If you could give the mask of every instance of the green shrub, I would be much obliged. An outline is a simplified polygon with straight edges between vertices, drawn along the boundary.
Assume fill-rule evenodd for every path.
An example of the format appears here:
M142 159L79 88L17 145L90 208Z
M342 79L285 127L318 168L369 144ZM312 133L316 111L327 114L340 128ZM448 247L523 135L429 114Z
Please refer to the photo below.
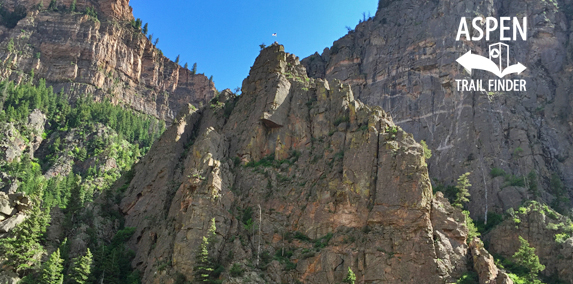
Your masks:
M425 141L423 140L421 140L420 143L422 145L423 149L423 153L426 160L430 159L432 155L432 152L428 147Z
M477 225L478 230L482 235L488 232L503 221L503 216L502 214L498 214L490 211L487 215L487 224L484 224L484 220L483 219L476 222L476 227Z
M490 174L492 178L494 178L500 176L504 176L506 175L505 171L499 168L495 167L491 169Z
M462 275L456 282L456 284L479 284L479 279L477 273L473 271L468 271Z
M320 238L315 240L314 247L320 249L324 248L324 247L328 246L329 241L332 239L333 235L332 233L328 233L328 234Z
M235 263L234 263L231 268L229 272L232 277L240 277L244 274L244 270L239 264Z
M334 124L336 126L337 126L342 123L345 122L349 122L350 120L348 116L341 116L343 117L339 117L335 119Z
M302 233L297 231L298 232L295 232L294 238L299 240L302 241L311 241L311 239L309 237Z
M561 234L557 234L553 237L555 237L555 241L560 244L564 243L570 236L568 234L564 233L559 233Z

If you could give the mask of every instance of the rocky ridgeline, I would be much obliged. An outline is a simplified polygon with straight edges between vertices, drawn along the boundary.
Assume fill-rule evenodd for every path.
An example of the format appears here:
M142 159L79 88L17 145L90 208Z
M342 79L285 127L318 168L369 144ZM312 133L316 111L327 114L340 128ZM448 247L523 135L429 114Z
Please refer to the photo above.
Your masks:
M507 186L508 180L494 181L489 173L492 168L500 168L509 174L522 178L532 171L536 171L542 198L549 203L556 197L549 184L552 174L558 175L565 183L570 197L573 183L573 142L570 138L573 134L571 87L571 13L572 1L525 1L507 0L486 2L445 0L424 2L413 0L389 1L383 0L375 16L361 23L347 35L334 42L332 47L302 60L310 77L340 80L351 85L354 95L365 103L382 106L393 117L396 124L419 140L425 140L433 152L433 157L428 161L431 178L450 185L463 173L470 172L471 192L470 210L474 218L483 218L485 210L501 212L530 198L527 182L515 182L518 186ZM499 32L489 41L455 41L461 17L491 17L498 18L504 16L528 17L527 41L509 42L512 63L520 62L528 68L520 75L506 78L527 80L527 92L497 92L489 94L482 92L457 92L455 80L470 77L455 60L469 51L486 56L488 44L498 42ZM492 79L488 72L475 71L471 77L479 79Z
M370 283L395 283L423 281L430 283L452 282L468 270L467 230L462 212L451 206L441 193L433 198L422 147L408 134L394 124L391 117L378 107L370 107L355 99L349 86L335 80L309 79L305 69L294 55L285 53L282 45L274 44L261 51L242 87L243 94L238 97L226 90L206 108L197 110L190 106L164 134L135 168L135 174L120 205L128 227L138 228L128 244L137 252L132 264L143 273L143 283L168 283L175 280L192 279L202 237L206 235L213 217L216 225L216 241L209 254L224 268L223 283L284 283L336 283L342 281L351 267L358 279Z
M211 99L216 91L213 83L203 74L195 74L163 56L146 36L132 27L129 22L133 19L128 0L77 1L77 12L73 13L62 9L58 11L43 10L39 11L37 7L41 0L1 0L2 6L8 10L23 6L27 11L27 16L19 21L15 27L0 26L0 77L20 81L33 71L36 78L43 78L59 92L62 88L73 96L91 94L98 100L110 99L114 102L126 105L137 111L155 116L170 122L183 105L189 103L199 105ZM98 15L97 18L80 13L89 7L94 8ZM72 0L59 0L56 5L69 9ZM45 10L50 1L44 1Z

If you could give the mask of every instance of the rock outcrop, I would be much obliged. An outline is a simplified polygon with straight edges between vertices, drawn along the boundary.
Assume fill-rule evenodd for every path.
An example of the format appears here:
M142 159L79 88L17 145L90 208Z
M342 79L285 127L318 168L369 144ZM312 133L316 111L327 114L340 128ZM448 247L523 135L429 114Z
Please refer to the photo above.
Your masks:
M354 95L365 103L381 106L393 116L395 123L418 139L427 141L434 154L429 163L430 176L448 184L454 184L457 177L466 172L471 172L471 195L470 209L472 216L483 218L486 209L501 212L507 205L502 203L509 196L519 203L528 197L527 192L504 189L506 181L496 186L488 172L496 166L515 176L524 177L532 170L538 173L543 198L548 202L553 199L548 180L554 172L566 183L570 197L573 181L573 147L571 138L573 133L572 101L569 94L571 87L571 13L572 1L456 1L446 0L421 2L416 0L388 1L382 0L375 16L359 24L354 30L335 42L321 54L315 54L302 61L312 78L337 79L352 85ZM470 77L455 60L470 50L474 53L487 55L488 44L499 42L499 32L489 41L455 41L461 17L498 17L504 16L527 17L527 41L509 41L512 64L519 61L528 68L520 75L505 77L512 79L526 79L527 92L458 92L455 79L494 79L488 73L477 70Z
M0 26L0 77L17 81L26 80L33 71L35 78L43 78L58 92L62 89L73 97L80 95L91 94L98 100L110 100L115 103L123 104L137 111L155 116L170 122L184 104L191 103L197 106L210 100L216 91L213 83L203 74L195 74L165 57L142 32L132 27L129 20L133 20L128 0L104 0L78 1L76 11L84 12L87 7L94 8L97 13L97 18L83 13L68 11L72 0L57 0L58 11L46 10L48 3L44 3L44 10L37 9L40 0L3 0L2 7L9 10L15 7L24 7L27 12L26 17L18 21L15 27Z
M512 284L514 283L505 272L500 270L495 264L494 259L488 251L484 248L483 244L479 238L476 238L470 242L470 248L474 269L477 273L479 277L479 284Z
M0 238L6 233L7 233L15 227L23 222L27 217L25 212L31 208L32 204L30 198L25 195L26 194L21 193L5 194L4 192L0 192Z
M349 86L334 80L308 79L305 69L294 55L285 53L282 45L274 44L261 52L243 83L241 97L225 92L206 109L186 108L135 168L135 175L120 206L126 218L126 226L138 228L128 244L137 252L132 264L143 273L143 283L159 283L192 277L199 246L214 217L216 228L216 242L209 254L228 271L221 276L225 283L244 283L248 277L254 283L336 283L342 281L350 266L362 283L394 283L409 282L442 283L454 281L466 271L467 232L461 212L451 207L441 194L434 200L421 146L408 134L394 124L391 119L380 107L370 107L355 99ZM230 267L240 267L245 273L229 273Z
M483 238L489 243L488 250L492 253L511 259L520 246L519 236L520 236L528 241L531 246L535 248L535 252L539 257L540 263L547 267L540 273L548 277L556 277L565 283L573 283L573 273L570 268L573 264L573 239L571 235L573 232L573 226L568 219L562 216L546 206L539 205L538 203L533 203L514 211L510 211L510 217L497 226Z

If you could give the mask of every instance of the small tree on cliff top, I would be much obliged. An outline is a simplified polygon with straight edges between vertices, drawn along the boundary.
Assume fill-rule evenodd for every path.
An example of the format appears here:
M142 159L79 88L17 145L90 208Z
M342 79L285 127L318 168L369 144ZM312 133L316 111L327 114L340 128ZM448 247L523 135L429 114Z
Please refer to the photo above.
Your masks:
M463 208L463 204L469 202L468 196L469 197L470 196L469 189L472 186L470 185L468 177L471 173L467 172L465 174L461 175L458 179L456 187L457 191L456 198L453 204L454 206L459 208Z

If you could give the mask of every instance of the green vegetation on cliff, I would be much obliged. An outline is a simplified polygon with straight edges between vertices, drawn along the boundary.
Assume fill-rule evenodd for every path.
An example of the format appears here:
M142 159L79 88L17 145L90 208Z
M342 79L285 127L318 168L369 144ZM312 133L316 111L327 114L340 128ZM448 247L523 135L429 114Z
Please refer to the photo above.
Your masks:
M13 132L0 133L3 143L21 150L8 159L0 161L0 173L7 177L8 183L2 182L0 188L17 187L17 191L24 193L33 201L28 213L28 218L0 240L0 254L5 256L4 265L19 275L24 283L63 283L94 283L139 283L139 275L132 271L130 263L135 254L123 244L134 234L134 228L124 228L122 215L114 208L133 176L132 166L146 152L165 129L165 123L147 115L143 115L107 101L97 102L89 95L70 97L64 93L56 93L41 79L37 85L30 83L16 84L10 81L0 82L1 97L0 102L0 125L12 125ZM50 219L57 219L55 225L66 227L57 238L64 241L59 246L45 235ZM68 239L75 239L83 235L84 246L80 248L85 255L71 254ZM118 231L112 239L101 237L101 223L116 224L106 230ZM48 257L43 257L53 246L60 247ZM116 181L121 177L125 185L120 188ZM61 217L53 217L49 212L61 212ZM19 141L23 143L10 145Z

